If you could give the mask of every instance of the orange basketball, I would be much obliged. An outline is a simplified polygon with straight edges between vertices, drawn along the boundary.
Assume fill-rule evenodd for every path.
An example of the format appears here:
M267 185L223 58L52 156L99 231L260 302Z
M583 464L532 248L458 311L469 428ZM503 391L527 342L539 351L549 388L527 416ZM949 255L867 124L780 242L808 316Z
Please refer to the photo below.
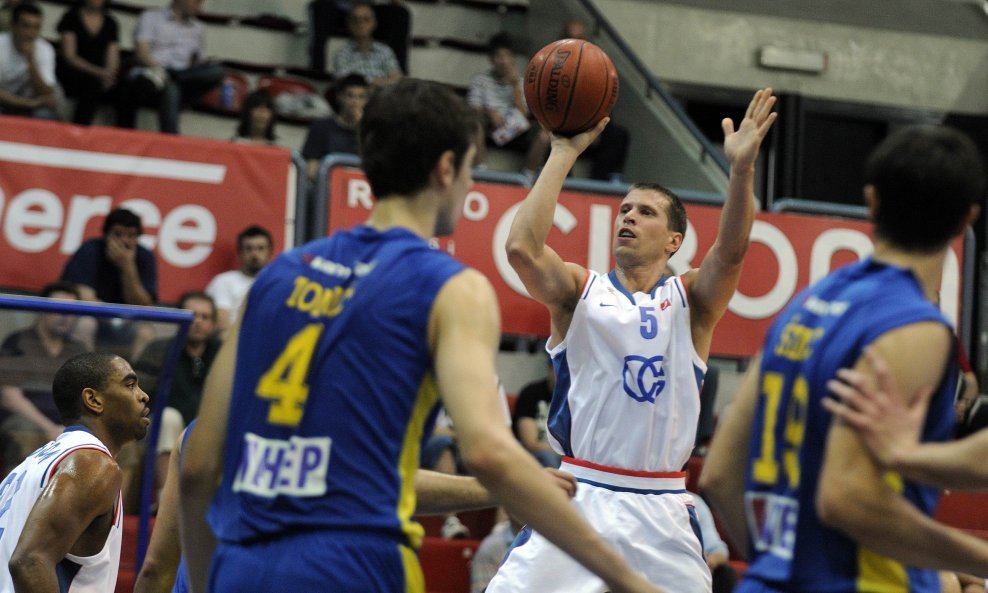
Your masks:
M575 39L563 39L549 44L536 53L526 69L524 83L524 94L530 110L534 116L544 127L557 134L571 135L590 129L611 112L617 100L619 83L616 70L610 58L597 46L587 41Z

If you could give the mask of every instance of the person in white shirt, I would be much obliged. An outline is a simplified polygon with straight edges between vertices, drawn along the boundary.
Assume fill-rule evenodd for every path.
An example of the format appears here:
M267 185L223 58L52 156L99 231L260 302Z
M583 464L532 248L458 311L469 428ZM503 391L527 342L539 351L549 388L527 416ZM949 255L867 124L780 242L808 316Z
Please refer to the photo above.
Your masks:
M22 2L13 8L11 20L12 26L10 32L0 34L0 113L11 115L22 115L44 119L58 119L56 108L58 99L55 72L55 51L51 44L40 37L42 18L42 10L33 2Z
M206 293L213 298L217 308L219 332L225 332L236 315L246 294L260 270L270 261L273 253L273 242L270 233L262 227L254 225L244 230L237 236L237 252L240 265L239 269L220 273L211 280L206 289Z

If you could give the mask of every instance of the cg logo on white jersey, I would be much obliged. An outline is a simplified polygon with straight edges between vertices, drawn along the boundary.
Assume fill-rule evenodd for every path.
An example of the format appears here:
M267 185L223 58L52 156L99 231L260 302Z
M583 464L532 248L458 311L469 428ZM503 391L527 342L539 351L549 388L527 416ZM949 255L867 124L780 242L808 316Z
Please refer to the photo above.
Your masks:
M666 383L664 370L662 364L664 357L660 355L651 358L635 355L629 355L624 358L623 379L624 392L633 399L640 402L655 403L655 399L663 390Z

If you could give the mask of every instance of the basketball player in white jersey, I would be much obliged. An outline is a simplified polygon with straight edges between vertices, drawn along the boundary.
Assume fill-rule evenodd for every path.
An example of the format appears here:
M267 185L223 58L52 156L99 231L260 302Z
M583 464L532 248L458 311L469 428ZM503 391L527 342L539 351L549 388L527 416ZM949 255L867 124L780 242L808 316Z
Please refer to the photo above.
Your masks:
M550 309L552 335L547 346L558 375L548 422L552 446L564 456L562 467L582 482L574 500L583 515L647 580L678 593L702 593L711 591L710 575L702 554L695 514L682 471L693 446L699 411L699 396L714 327L725 311L737 285L755 215L753 190L754 166L761 143L775 120L771 88L755 93L737 132L731 119L722 120L725 153L730 164L730 179L717 237L699 267L674 278L663 275L669 258L681 247L686 229L686 210L672 192L656 184L636 184L623 199L613 228L616 269L605 275L562 260L546 243L562 184L579 155L605 127L606 119L592 130L571 138L554 137L548 162L514 219L506 245L509 260L531 295ZM598 593L608 590L600 580L576 564L538 534L523 530L487 591L493 593L525 591L539 592Z
M115 588L119 561L123 517L120 493L121 473L114 456L124 444L144 437L150 422L149 396L139 387L136 375L125 359L107 353L85 353L70 359L56 372L53 383L53 395L66 429L58 438L35 451L0 483L0 559L9 570L0 571L0 593L17 592L107 593Z

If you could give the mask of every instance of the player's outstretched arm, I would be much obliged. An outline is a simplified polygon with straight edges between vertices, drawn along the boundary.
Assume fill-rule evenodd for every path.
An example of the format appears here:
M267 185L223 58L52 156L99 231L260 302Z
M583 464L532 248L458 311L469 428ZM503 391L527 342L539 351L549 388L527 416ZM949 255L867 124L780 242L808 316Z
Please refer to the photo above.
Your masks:
M732 120L726 118L721 122L725 137L724 148L730 167L729 184L724 205L720 217L717 238L705 256L691 283L687 275L694 324L699 324L697 329L709 333L723 314L737 286L743 261L747 251L756 208L753 193L755 163L762 143L776 119L777 114L772 111L776 100L769 87L756 92L736 131Z
M983 463L988 451L988 431L979 431L961 440L936 443L920 443L920 435L932 391L929 386L923 389L912 404L907 404L887 362L871 348L865 350L865 362L877 380L874 385L870 384L866 373L852 369L841 369L838 378L828 383L829 390L840 399L824 399L823 404L827 409L856 430L865 444L880 463L912 480L930 484L943 488L972 489L988 488L988 464Z
M736 396L720 422L705 460L699 483L701 492L717 514L728 537L734 542L742 546L749 541L744 506L744 494L751 435L758 399L758 383L761 358L759 353L750 361L748 370Z
M105 453L93 450L80 450L71 454L61 462L48 484L39 497L28 517L19 540L8 565L15 590L19 593L52 592L60 590L56 567L68 553L84 556L94 555L104 547L105 541L85 541L80 539L94 521L102 516L109 523L115 514L122 478L116 462Z
M550 154L544 167L535 184L519 208L510 228L506 245L508 260L533 298L551 307L563 306L578 299L586 271L573 264L567 265L546 243L551 228L559 194L566 178L579 156L602 131L610 119L605 117L595 128L570 138L553 136Z
M902 496L886 480L887 471L869 453L857 433L848 425L838 420L832 423L827 439L817 495L816 511L823 523L841 531L865 547L913 566L965 572L982 576L988 575L988 542L940 524L925 515ZM873 349L888 361L890 372L907 396L908 405L932 379L939 383L951 351L950 332L940 324L925 321L888 332L873 343ZM865 360L861 358L854 368L869 375L869 381L876 381ZM914 344L925 344L923 349L914 348Z
M479 272L468 270L452 278L440 292L430 314L429 337L433 352L438 387L445 406L456 426L458 438L465 463L512 515L527 523L604 580L614 592L659 592L641 578L584 522L570 504L567 496L520 445L503 422L494 419L504 418L495 389L495 356L500 330L498 310L492 287Z
M158 511L144 562L138 575L134 587L134 593L170 593L174 586L181 555L179 536L179 462L182 443L187 431L183 431L171 451L166 479L159 500Z
M415 485L417 499L416 514L441 514L494 507L498 502L489 491L474 477L453 475L429 470L419 469L416 473L416 481ZM546 472L551 476L554 484L570 497L574 497L577 487L575 477L568 473L557 469L546 468Z
M240 325L238 318L218 352L205 382L202 400L196 424L188 435L180 468L180 524L181 548L188 574L191 589L195 593L206 593L208 571L216 544L215 538L206 521L206 513L220 482L223 464L223 457Z

